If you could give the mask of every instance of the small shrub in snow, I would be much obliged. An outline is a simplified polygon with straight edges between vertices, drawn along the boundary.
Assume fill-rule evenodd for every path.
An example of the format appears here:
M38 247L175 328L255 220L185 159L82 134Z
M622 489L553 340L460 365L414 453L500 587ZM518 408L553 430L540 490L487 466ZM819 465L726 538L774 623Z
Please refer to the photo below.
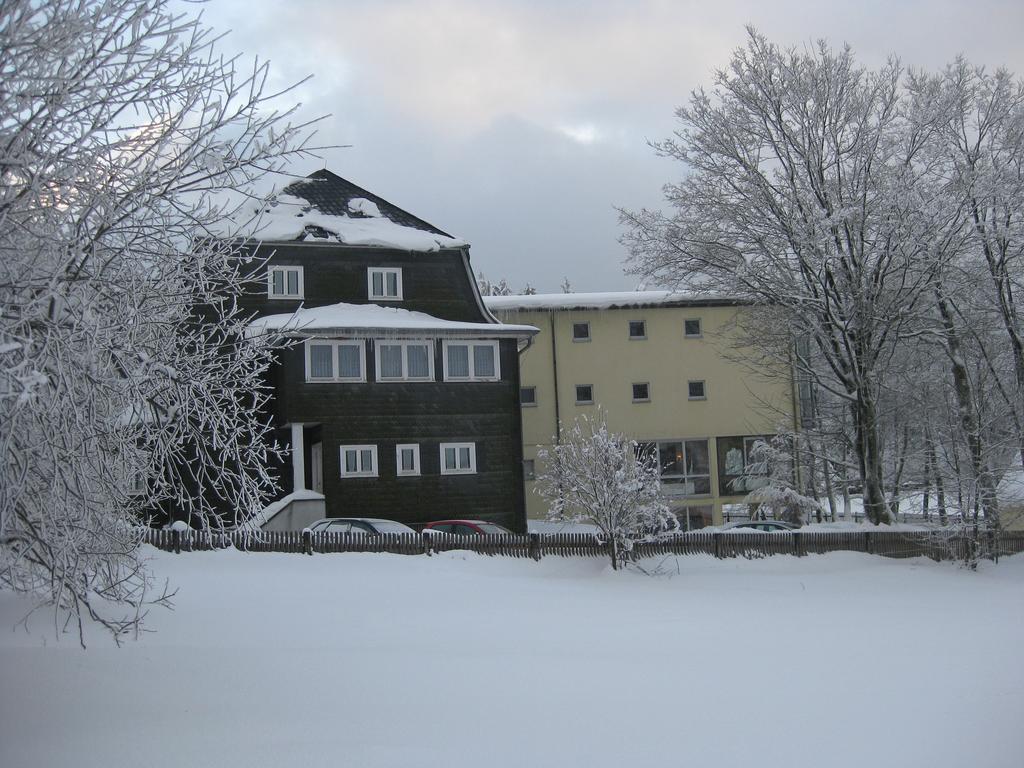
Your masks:
M662 495L656 453L638 451L638 443L624 435L610 432L603 414L594 419L580 417L563 433L561 441L549 451L540 451L539 457L546 467L539 477L539 492L549 503L549 520L592 524L599 528L602 539L609 543L613 568L619 569L629 558L633 543L675 529L677 524Z

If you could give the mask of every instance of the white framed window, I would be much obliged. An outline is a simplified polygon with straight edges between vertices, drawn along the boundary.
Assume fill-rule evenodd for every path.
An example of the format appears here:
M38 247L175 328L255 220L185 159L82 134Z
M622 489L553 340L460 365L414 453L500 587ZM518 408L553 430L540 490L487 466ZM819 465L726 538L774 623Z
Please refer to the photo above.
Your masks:
M434 381L434 365L433 342L428 340L378 340L375 344L376 376L378 381Z
M378 477L377 445L342 445L340 449L340 474L341 478L358 477Z
M702 335L702 324L700 318L690 318L684 320L684 338L700 338Z
M148 489L148 484L146 476L141 470L130 475L128 486L126 491L129 496L140 496L145 494Z
M575 342L583 342L591 340L590 329L590 322L577 322L572 324L572 340Z
M304 299L304 287L303 266L269 266L267 274L268 298L275 299Z
M362 382L366 380L365 371L365 348L363 340L332 340L312 339L305 342L305 369L307 382Z
M376 268L370 267L367 272L368 288L368 298L373 299L396 301L403 299L402 272L402 268Z
M640 383L632 383L632 402L637 403L641 403L650 402L650 384L646 382Z
M476 473L476 456L475 443L441 443L440 448L440 458L441 474L471 474Z
M593 385L586 384L588 385L575 385L575 403L578 405L589 404L593 404L594 400L593 393Z
M706 389L704 380L690 380L687 385L688 387L688 399L693 400L702 400L706 399Z
M496 381L500 379L499 345L497 341L443 341L443 373L445 381Z
M522 407L535 407L537 404L537 399L536 386L524 386L520 388L520 402Z
M396 472L398 476L417 476L421 474L420 465L420 450L418 444L398 444L396 447Z
M647 338L645 321L641 320L639 321L629 321L628 327L629 331L628 335L630 339L642 340Z

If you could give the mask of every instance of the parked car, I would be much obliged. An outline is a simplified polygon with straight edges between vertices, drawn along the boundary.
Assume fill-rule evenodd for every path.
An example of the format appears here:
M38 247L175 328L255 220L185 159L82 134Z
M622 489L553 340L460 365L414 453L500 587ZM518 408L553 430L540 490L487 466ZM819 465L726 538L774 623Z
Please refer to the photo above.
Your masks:
M512 532L500 525L486 521L474 520L444 520L431 522L424 526L423 532L430 534L440 533L458 535L508 535Z
M318 532L350 533L372 535L390 533L416 534L414 530L408 526L398 522L389 520L372 518L325 518L316 521L307 526L303 531Z
M750 529L762 532L783 532L797 530L798 526L783 521L771 520L750 520L731 523L726 525L722 528L723 532L729 532L738 529Z

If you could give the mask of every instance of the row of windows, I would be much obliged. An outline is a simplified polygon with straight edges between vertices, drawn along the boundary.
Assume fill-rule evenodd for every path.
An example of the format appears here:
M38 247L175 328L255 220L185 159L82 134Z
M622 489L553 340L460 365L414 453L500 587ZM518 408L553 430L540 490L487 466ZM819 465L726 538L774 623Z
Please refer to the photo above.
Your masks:
M366 445L344 445L340 447L340 474L342 478L379 477L378 448L375 444ZM439 447L440 473L444 475L459 474L473 474L477 473L476 450L475 443L441 443ZM419 444L397 444L396 449L396 475L401 476L417 476L421 475L420 450Z
M711 483L709 441L705 439L691 439L689 440L672 440L644 443L639 443L637 451L642 454L652 453L657 457L662 483L668 485L676 495L707 495L711 493ZM535 460L524 460L524 480L536 480Z
M641 443L638 447L639 452L656 452L661 475L661 482L674 487L675 491L681 495L703 495L711 493L710 476L710 456L708 440L704 439L675 440Z
M572 341L577 342L585 342L591 340L590 322L573 322L572 327ZM702 338L701 318L691 318L683 320L683 334L685 338ZM628 338L634 340L642 340L647 338L646 322L642 320L630 320L628 324Z
M365 341L360 339L324 340L307 340L305 347L306 382L363 382L367 381ZM434 340L374 340L374 355L376 381L434 381ZM496 381L501 379L498 341L479 341L445 340L442 344L443 381Z
M580 405L594 404L594 386L589 384L575 385L575 404ZM631 384L632 402L642 403L651 401L650 384L645 382ZM704 380L689 380L687 384L688 400L706 400L706 384ZM527 386L520 389L520 401L522 406L537 406L536 386Z
M269 266L267 276L267 285L268 299L304 299L304 270L302 266ZM390 301L399 301L403 299L402 268L374 268L367 268L367 299Z

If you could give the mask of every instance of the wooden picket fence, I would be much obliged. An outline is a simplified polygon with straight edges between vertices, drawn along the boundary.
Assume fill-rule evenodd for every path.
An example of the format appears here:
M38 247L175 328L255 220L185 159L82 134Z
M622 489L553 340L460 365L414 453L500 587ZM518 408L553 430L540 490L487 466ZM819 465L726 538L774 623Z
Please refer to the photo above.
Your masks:
M609 545L591 534L459 535L382 534L374 535L327 532L174 531L149 529L144 533L144 542L166 551L185 552L234 548L241 551L306 554L351 553L383 553L421 555L460 550L495 556L540 559L545 556L576 557L609 557ZM846 532L689 532L634 543L630 556L634 559L673 555L709 555L719 558L757 558L780 554L801 556L839 551L855 551L895 558L926 557L936 560L969 560L978 557L996 558L1024 552L1024 532L976 535L939 530L927 532L884 531Z

